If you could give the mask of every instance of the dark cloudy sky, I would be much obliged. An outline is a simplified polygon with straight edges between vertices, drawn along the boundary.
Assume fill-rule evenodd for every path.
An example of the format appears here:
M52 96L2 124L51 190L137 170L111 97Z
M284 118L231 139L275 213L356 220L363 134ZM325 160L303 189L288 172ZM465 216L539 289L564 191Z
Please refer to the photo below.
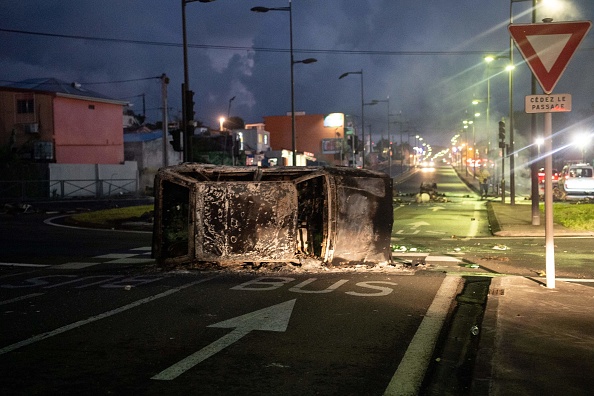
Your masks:
M295 109L312 114L343 112L360 116L360 76L354 75L338 80L343 72L363 70L365 101L389 99L391 121L402 121L435 144L447 142L459 127L473 98L486 99L486 68L482 58L489 52L507 54L510 3L506 0L293 0L293 23L295 59L317 58L317 64L295 64ZM181 108L180 91L183 80L181 0L0 0L0 79L2 83L40 77L51 77L81 83L88 88L116 98L130 100L138 113L143 108L139 94L145 94L148 119L152 121L160 120L160 81L154 78L165 72L170 78L169 93L170 116L176 116ZM242 117L247 123L262 122L262 116L286 114L290 109L289 12L254 13L249 10L255 6L286 7L289 0L218 0L207 4L196 2L187 4L190 86L196 93L196 117L212 127L218 127L218 117L226 114L232 97L231 115ZM573 94L573 109L590 109L594 100L594 34L591 30L554 91ZM497 69L506 63L502 59L493 66L491 109L492 118L497 119L508 111L507 76ZM557 21L594 19L593 0L560 0L566 8L561 12L543 11L539 17L550 16ZM519 111L523 109L523 97L529 93L530 70L522 64L515 72L515 102ZM377 134L387 123L387 103L365 107L366 123ZM529 22L529 2L514 2L512 8L517 22ZM399 124L392 124L392 133L398 135ZM522 57L515 51L515 61L520 62Z

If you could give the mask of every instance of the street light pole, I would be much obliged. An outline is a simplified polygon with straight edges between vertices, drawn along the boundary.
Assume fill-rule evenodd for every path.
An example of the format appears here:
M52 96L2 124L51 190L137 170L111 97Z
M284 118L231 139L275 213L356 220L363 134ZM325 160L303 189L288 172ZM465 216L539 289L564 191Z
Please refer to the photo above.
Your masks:
M168 134L168 114L167 110L168 106L167 90L167 86L170 80L164 72L159 79L161 79L162 99L162 125L163 123L162 148L163 152L162 157L162 166L164 167L168 166L168 146L167 142Z
M290 71L291 93L291 116L292 158L292 165L295 166L297 165L296 158L296 124L295 115L294 100L295 102L294 93L294 66L293 37L293 29L292 6L292 0L289 0L288 13L289 11L289 20L290 42Z
M362 141L363 145L362 148L362 170L365 166L365 134L364 130L365 128L364 105L365 107L364 98L364 94L363 73L362 68L360 71L350 72L346 72L339 76L339 80L351 74L358 74L362 77L360 78L361 84L361 121Z
M318 59L310 58L298 61L294 61L293 38L293 29L292 6L292 0L289 0L289 5L286 7L275 7L271 8L267 7L252 7L250 11L264 13L270 11L284 11L289 12L289 24L290 46L290 72L291 94L291 129L292 151L292 165L296 167L296 130L294 89L294 65L298 63L308 64L316 62Z
M390 119L389 121L390 113L390 103L389 96L387 96L387 99L383 100L374 100L371 102L376 103L386 103L387 105L387 135L389 146L388 154L389 176L392 177L391 162L391 154L392 146L391 148L390 126ZM383 141L383 132L381 135Z
M515 204L515 188L514 155L514 141L513 118L513 96L511 92L513 92L513 76L510 72L510 118L509 126L510 142L509 151L511 152L510 161L510 205ZM535 161L531 161L531 187L532 209L532 225L540 225L540 214L538 206L538 198L539 194L538 187L538 166ZM536 23L536 16L537 0L510 0L510 26L513 22L513 17L512 6L514 2L520 2L531 1L532 5L532 23ZM537 135L536 126L536 114L531 114L531 139L533 142ZM532 74L531 83L531 94L536 95L536 78ZM510 60L513 66L513 39L510 35L510 46L509 48ZM535 159L535 149L531 146L530 151L531 158Z

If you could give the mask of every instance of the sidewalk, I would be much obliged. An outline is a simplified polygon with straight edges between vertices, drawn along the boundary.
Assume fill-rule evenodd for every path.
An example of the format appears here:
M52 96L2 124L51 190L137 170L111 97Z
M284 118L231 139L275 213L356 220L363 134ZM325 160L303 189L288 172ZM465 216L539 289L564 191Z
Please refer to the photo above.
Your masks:
M554 290L546 288L543 279L514 276L493 278L489 290L481 328L479 345L470 395L590 395L594 386L594 299L594 287L560 281L556 281ZM492 232L497 236L520 236L545 237L544 216L540 216L540 226L532 225L532 210L530 201L516 198L515 206L493 197L487 204ZM575 232L555 223L553 230L555 236L594 236L593 231ZM478 194L478 181L460 176Z
M539 280L521 277L500 277L492 280L483 319L471 395L590 395L594 386L594 373L592 366L594 359L594 288L557 281L555 289L546 289Z

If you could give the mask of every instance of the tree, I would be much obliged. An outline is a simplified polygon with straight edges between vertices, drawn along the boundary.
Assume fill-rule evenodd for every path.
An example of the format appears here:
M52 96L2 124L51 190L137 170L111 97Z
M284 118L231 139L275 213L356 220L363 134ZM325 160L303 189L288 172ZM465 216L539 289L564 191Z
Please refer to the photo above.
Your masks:
M240 129L244 129L245 127L245 122L241 117L235 116L231 116L233 117L229 117L229 119L224 122L224 128L229 129L227 130Z

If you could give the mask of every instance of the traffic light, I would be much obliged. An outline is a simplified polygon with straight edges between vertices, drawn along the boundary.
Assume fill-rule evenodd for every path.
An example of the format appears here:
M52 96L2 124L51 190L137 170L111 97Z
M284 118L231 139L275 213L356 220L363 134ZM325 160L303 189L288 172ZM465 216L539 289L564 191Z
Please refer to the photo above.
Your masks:
M195 104L193 100L194 96L194 92L190 90L189 90L185 92L185 102L186 120L187 124L191 126L193 132L194 120L195 113L194 108L194 104ZM192 135L191 132L190 135Z
M501 148L505 148L505 140L506 136L505 123L504 121L499 121L499 147Z
M170 143L175 151L180 152L182 151L180 135L181 130L177 129L173 129L175 130L170 130L170 134L172 135L172 141L170 141Z

